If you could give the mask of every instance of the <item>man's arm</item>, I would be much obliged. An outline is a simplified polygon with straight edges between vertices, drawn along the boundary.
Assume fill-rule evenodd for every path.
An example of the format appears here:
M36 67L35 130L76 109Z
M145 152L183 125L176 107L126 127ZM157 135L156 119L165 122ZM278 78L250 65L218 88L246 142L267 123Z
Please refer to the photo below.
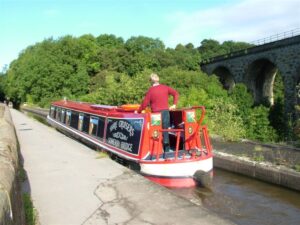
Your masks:
M138 110L138 114L139 113L147 107L150 103L150 94L149 89L145 96L142 103L139 108Z
M176 109L176 106L178 102L179 94L177 91L169 87L168 88L168 93L173 96L173 104L169 109L171 110Z

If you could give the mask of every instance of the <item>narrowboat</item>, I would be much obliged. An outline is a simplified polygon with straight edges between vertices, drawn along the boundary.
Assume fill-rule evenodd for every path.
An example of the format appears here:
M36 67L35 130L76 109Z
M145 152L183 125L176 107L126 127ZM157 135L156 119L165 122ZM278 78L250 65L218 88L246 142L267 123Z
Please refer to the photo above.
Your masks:
M111 156L120 160L128 162L128 165L135 165L135 167L142 175L155 182L167 187L189 187L197 185L206 185L210 183L212 177L213 163L212 149L208 134L208 130L206 126L202 124L206 109L202 106L197 106L170 111L170 117L171 127L168 129L162 129L161 113L152 113L148 110L141 113L134 113L140 105L129 105L114 106L102 105L71 101L61 100L62 101L52 102L47 120L54 127L86 143L108 152ZM164 152L162 141L163 136L163 132L168 132L171 152Z

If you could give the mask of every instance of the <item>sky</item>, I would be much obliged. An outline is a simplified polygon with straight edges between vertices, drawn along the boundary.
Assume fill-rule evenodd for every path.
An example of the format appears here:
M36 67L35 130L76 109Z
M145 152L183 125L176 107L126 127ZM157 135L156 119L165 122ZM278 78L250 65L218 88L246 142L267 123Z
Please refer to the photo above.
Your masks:
M295 30L300 34L300 0L0 0L0 71L18 57L19 53L27 47L51 37L56 39L66 35L72 35L76 37L86 34L97 36L104 34L113 34L126 40L131 37L140 35L160 39L168 47L174 48L179 43L184 44L191 43L198 47L203 39L214 39L220 42L228 40L250 42L288 31Z

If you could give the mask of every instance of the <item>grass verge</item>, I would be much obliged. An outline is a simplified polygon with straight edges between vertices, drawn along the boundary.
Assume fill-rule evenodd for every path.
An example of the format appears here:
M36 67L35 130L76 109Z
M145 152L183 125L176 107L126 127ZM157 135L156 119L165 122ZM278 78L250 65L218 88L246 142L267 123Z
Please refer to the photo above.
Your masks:
M33 205L30 195L31 194L25 193L23 193L22 199L23 197L23 202L24 206L25 214L26 225L36 225L37 223L37 214L36 210Z

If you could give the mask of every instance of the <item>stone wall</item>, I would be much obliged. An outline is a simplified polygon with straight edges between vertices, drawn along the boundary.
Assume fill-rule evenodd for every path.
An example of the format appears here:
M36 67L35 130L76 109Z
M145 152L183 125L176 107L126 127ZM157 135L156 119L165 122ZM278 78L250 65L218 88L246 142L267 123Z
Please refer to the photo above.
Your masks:
M222 152L218 152L214 151L214 166L221 169L240 174L244 175L267 182L289 188L295 190L300 191L300 173L285 167L281 166L276 166L272 164L264 162L260 162L252 161L243 157L239 157L232 155L225 154Z
M241 142L227 142L220 140L212 139L212 143L214 148L214 167L230 171L236 173L244 175L267 182L275 184L295 190L300 191L300 172L295 171L295 167L300 165L300 149L281 145L272 145L253 142L249 141Z
M22 201L22 197L20 181L18 176L19 166L18 145L13 123L11 117L8 107L0 103L0 225L20 225L25 224L24 213Z

